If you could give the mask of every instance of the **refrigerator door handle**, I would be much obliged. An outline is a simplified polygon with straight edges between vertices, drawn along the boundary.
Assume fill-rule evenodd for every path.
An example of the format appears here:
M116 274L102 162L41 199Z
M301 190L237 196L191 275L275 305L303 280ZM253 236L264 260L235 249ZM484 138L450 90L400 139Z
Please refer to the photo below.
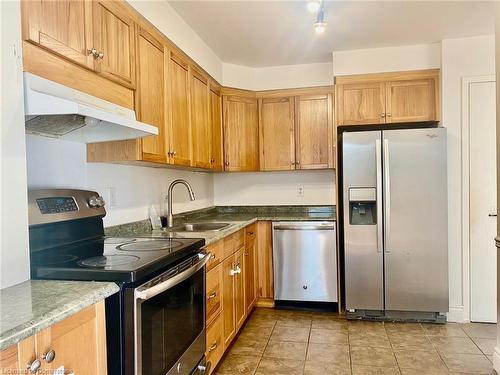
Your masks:
M388 139L383 139L383 154L384 162L383 160L384 182L384 190L385 194L384 199L384 244L386 253L390 253L390 246L389 242L391 223L391 193L390 170L390 162L389 147L389 143Z
M375 141L376 153L376 199L377 221L377 252L382 254L383 250L383 227L382 223L383 219L382 204L382 151L380 138Z

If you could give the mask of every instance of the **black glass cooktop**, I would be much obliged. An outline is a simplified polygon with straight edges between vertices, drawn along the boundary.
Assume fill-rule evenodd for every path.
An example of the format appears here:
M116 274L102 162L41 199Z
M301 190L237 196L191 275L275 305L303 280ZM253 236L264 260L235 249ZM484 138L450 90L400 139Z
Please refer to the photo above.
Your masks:
M136 281L168 266L189 254L199 251L204 244L204 239L138 238L103 237L98 239L83 241L75 244L38 251L31 254L32 278L53 279L86 280L128 282Z

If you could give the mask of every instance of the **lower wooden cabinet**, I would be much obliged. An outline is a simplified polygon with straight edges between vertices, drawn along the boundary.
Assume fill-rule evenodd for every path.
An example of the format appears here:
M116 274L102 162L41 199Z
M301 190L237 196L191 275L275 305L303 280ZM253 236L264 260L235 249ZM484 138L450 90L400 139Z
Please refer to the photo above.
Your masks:
M104 300L94 305L88 307L64 320L49 327L11 347L0 352L0 373L9 370L14 370L20 373L25 373L28 366L39 367L38 373L51 373L64 366L65 373L107 375L106 342L106 336Z
M206 353L205 353L207 361L211 363L210 373L212 373L219 362L221 358L224 353L223 322L223 314L221 313L207 326L206 337Z
M272 240L272 223L269 221L262 221L257 223L257 246L256 250L257 288L257 305L263 307L270 307L274 306L274 292L273 269Z

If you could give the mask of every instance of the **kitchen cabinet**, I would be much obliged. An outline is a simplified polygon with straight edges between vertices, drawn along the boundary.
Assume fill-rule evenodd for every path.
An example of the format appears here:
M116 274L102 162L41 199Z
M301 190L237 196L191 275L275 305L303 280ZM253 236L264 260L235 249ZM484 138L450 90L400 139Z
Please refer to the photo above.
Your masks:
M225 171L258 171L258 109L257 100L253 97L247 97L232 95L223 95L223 102L224 144L224 167Z
M92 2L88 1L73 1L67 0L61 1L38 0L34 1L21 1L22 11L23 39L36 44L66 59L90 69L94 69L95 57L89 52L94 48Z
M294 97L285 97L283 98L267 98L259 99L259 130L260 152L260 171L295 170L295 138Z
M212 321L215 316L219 314L222 308L222 286L223 282L222 278L223 274L222 269L222 265L219 264L211 270L206 274L206 319L207 323Z
M112 80L133 88L135 83L135 24L128 9L121 2L101 1L74 1L64 0L60 1L42 0L35 1L22 1L22 7L23 39L36 44L63 58L92 70Z
M231 255L225 259L222 264L223 276L223 323L224 343L224 347L227 348L236 334L236 319L234 311L235 299L234 276L237 271L235 259L234 255Z
M206 360L211 363L210 375L213 372L222 357L224 353L223 332L223 318L222 314L219 314L212 323L207 326L206 335Z
M245 288L245 309L247 314L250 314L255 304L257 295L256 294L256 277L255 273L256 253L256 243L255 239L251 239L253 240L246 241L244 253L244 265L243 269Z
M332 94L314 94L310 95L303 95L296 97L295 101L296 111L296 140L295 144L296 150L296 169L313 169L334 168L334 152L335 146L333 126L333 109Z
M256 239L257 243L256 250L256 267L257 271L256 276L257 302L257 306L266 307L274 307L273 265L272 244L272 222L268 221L259 221L257 224L257 235Z
M210 83L210 118L212 134L212 142L211 169L218 171L223 171L223 159L222 144L223 140L222 125L222 102L220 88L216 83Z
M149 161L167 163L167 134L165 114L165 66L164 62L165 54L164 46L159 40L142 28L139 27L137 41L137 72L138 78L136 96L136 113L139 121L156 126L159 132L157 136L153 136L142 138L142 158Z
M168 80L169 84L170 101L169 105L170 115L170 148L169 153L170 159L170 163L175 165L190 166L191 162L191 129L190 106L189 83L189 65L184 59L171 51L169 62L169 76Z
M235 262L235 272L233 280L234 294L234 311L237 330L239 330L245 320L246 316L245 299L245 283L246 275L245 277L244 256L244 248L242 248L236 252L234 256Z
M360 83L337 85L337 113L339 125L355 125L385 123L385 84L380 82L370 83Z
M93 35L94 41L93 48L97 49L99 54L95 61L95 67L96 71L110 79L118 82L133 88L135 84L135 24L128 9L124 7L122 3L115 1L96 1L92 1L93 7Z
M210 117L209 108L210 92L208 78L191 69L191 120L192 138L192 161L191 165L195 167L210 169L212 165L212 125Z
M16 345L1 351L0 367L3 371L9 369L25 372L27 364L39 367L38 373L52 373L63 365L66 372L70 371L76 374L90 374L103 375L107 373L105 317L104 306L104 300L94 305L88 307L62 321L55 324L20 342Z
M336 77L336 103L337 125L362 125L427 121L439 121L440 112L439 103L439 69L388 73L370 74Z

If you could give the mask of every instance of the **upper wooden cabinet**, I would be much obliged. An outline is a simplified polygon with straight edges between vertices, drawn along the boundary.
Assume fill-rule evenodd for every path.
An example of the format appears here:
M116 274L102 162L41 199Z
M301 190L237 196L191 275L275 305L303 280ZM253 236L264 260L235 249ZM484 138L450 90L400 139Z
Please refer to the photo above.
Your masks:
M257 98L232 95L223 95L223 107L224 115L223 119L224 125L224 166L226 171L258 171L258 111Z
M260 170L266 171L291 170L295 170L295 142L294 97L286 97L284 98L269 98L259 99L259 117L260 163Z
M212 169L218 171L223 171L223 158L222 143L223 139L222 126L222 100L219 86L211 82L210 87L210 118L212 133L212 153L211 157Z
M191 146L191 125L190 106L189 75L189 64L182 58L171 51L169 62L169 85L170 101L169 105L170 115L170 160L171 164L186 166L191 166L191 154L192 150Z
M94 69L94 56L88 52L92 50L94 41L93 36L93 25L92 2L88 1L71 1L35 0L33 1L21 1L23 15L22 19L23 25L23 39L37 44L65 58L88 68Z
M137 41L137 72L138 80L136 96L136 111L139 121L156 126L159 132L157 136L153 136L142 138L142 156L144 160L167 163L167 134L165 114L165 64L164 59L165 52L163 44L153 36L139 27Z
M334 168L334 150L335 146L333 126L333 111L332 94L317 94L313 95L304 95L296 97L295 101L296 111L296 169L313 169Z
M93 18L94 40L93 48L97 49L99 54L96 60L96 70L107 77L120 83L133 87L135 83L135 25L130 15L130 11L124 7L122 3L107 0L109 1L93 1Z
M439 105L439 69L431 70L373 74L336 77L336 83L337 98L336 103L337 125L355 125L428 121L439 121L440 110Z
M209 110L210 110L210 94L208 78L193 70L191 72L191 117L192 161L191 166L210 169L212 165L212 127Z
M105 77L132 88L135 84L135 24L130 16L130 12L123 3L115 1L107 1L35 0L22 2L23 18L23 39L34 43L66 59L97 72Z

